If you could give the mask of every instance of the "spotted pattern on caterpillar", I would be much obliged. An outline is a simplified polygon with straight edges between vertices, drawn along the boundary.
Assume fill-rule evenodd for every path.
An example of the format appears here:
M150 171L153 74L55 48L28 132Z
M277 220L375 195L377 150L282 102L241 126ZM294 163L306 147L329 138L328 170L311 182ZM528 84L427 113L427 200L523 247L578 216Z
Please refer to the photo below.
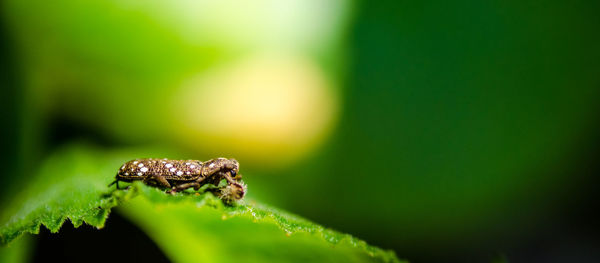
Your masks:
M202 185L209 184L218 185L221 180L225 179L228 182L226 186L216 190L210 190L227 202L240 200L244 197L247 190L247 186L241 182L241 176L239 173L239 164L235 159L219 158L213 159L203 162L196 160L180 160L149 158L131 160L123 164L118 171L114 181L109 186L115 183L120 190L118 182L125 182L142 181L148 185L170 189L169 193L173 194L192 187L197 191Z

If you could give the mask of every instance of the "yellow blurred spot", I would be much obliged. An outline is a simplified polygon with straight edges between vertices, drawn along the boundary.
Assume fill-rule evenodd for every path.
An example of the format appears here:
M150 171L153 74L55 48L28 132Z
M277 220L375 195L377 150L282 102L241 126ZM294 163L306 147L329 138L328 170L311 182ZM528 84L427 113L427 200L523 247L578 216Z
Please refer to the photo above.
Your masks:
M226 153L261 162L275 165L300 157L316 146L326 132L331 126L338 107L335 92L327 81L324 74L314 63L294 56L263 55L244 60L198 76L183 85L180 96L176 96L177 111L183 118L176 118L182 122L176 126L185 127L182 138L201 150L207 150L222 154Z

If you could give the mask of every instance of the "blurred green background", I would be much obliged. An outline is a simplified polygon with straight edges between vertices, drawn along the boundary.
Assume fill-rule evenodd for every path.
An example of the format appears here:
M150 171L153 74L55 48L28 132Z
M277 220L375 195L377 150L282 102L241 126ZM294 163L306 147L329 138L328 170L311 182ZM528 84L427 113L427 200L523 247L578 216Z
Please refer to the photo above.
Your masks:
M600 69L599 3L595 1L435 1L431 2L301 1L129 1L79 1L63 0L48 2L7 0L2 3L1 45L2 63L2 203L8 203L49 152L66 143L82 139L108 148L149 145L172 148L193 158L202 160L222 156L238 158L252 196L330 227L356 235L374 245L395 250L400 257L416 262L486 261L500 254L517 261L592 261L598 257L597 198L595 186L598 172Z

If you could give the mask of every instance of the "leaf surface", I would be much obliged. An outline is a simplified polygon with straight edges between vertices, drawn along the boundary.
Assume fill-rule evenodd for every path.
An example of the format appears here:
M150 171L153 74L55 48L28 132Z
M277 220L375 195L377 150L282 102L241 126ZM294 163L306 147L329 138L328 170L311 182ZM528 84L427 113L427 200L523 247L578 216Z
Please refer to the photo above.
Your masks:
M76 228L85 223L102 229L112 208L119 206L117 210L136 224L153 239L171 260L181 262L265 262L303 262L310 261L333 262L399 262L394 253L369 245L357 238L325 228L302 218L251 200L232 206L224 205L221 200L209 193L201 194L186 192L175 195L168 195L162 190L147 186L139 182L132 184L128 190L115 190L106 186L114 179L115 172L122 163L136 156L133 151L108 152L87 146L77 145L58 151L41 166L39 175L32 178L27 186L1 214L0 241L4 246L25 233L39 234L40 225L44 225L53 233L57 232L66 220L70 220Z

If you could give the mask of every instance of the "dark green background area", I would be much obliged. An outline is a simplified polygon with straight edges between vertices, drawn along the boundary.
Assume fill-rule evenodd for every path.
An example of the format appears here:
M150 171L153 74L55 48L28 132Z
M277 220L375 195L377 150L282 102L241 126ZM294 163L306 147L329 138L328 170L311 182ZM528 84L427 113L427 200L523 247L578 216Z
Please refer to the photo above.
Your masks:
M337 230L353 234L374 245L395 250L399 257L416 262L486 262L500 254L514 262L566 261L592 262L600 256L594 249L600 244L597 210L597 194L600 120L600 1L363 1L357 3L341 49L334 52L347 56L348 65L336 66L349 69L342 74L342 108L340 121L324 146L311 156L292 167L270 170L250 164L244 166L251 194L270 204L275 205ZM37 160L53 147L70 140L83 138L106 147L123 146L100 129L59 119L47 120L46 126L34 122L35 110L29 109L22 88L24 82L16 69L20 61L9 33L1 30L2 134L2 174L4 202L27 181L27 171L36 168L26 160ZM51 134L44 138L32 137L31 130L39 134ZM132 68L137 66L136 61L129 61Z
M597 3L570 2L440 1L426 3L405 1L382 3L378 1L360 4L357 8L357 17L348 39L352 64L347 80L342 121L325 153L298 167L302 174L314 176L301 183L286 184L290 176L277 177L274 183L293 195L288 197L292 209L313 219L358 235L383 246L395 248L398 254L409 259L445 261L449 255L461 260L484 260L501 251L520 253L542 233L560 232L560 227L567 227L562 214L573 201L593 203L580 188L591 180L581 166L594 164L596 156L587 155L597 147L600 80L600 22Z

